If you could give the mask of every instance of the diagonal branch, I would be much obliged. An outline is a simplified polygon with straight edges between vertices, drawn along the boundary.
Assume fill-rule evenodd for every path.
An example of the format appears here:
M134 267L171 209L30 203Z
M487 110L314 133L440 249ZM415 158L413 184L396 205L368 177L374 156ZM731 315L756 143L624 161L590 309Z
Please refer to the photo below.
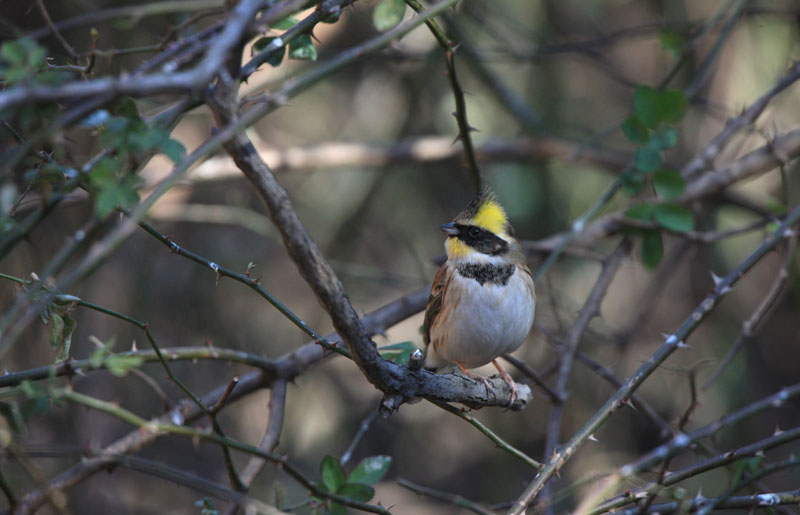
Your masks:
M681 346L685 346L685 341L714 308L724 295L728 293L733 285L783 239L791 232L790 228L800 220L800 205L791 211L776 230L756 249L725 277L719 280L715 286L675 332L668 336L664 344L633 374L626 380L624 385L598 410L590 418L538 474L516 501L509 513L513 515L520 515L540 492L546 483L577 451L580 446L614 413L621 408L644 381L676 350Z
M267 207L270 217L279 231L290 256L304 279L309 285L332 320L334 327L350 350L352 358L367 379L377 388L387 394L399 395L402 400L383 403L386 411L396 410L403 401L419 396L434 400L464 403L472 407L507 405L511 403L511 391L500 379L496 378L495 391L491 392L480 383L458 374L438 375L422 370L413 370L381 358L348 298L340 281L297 216L286 191L278 182L273 173L260 157L248 137L243 133L238 133L223 145L226 150L251 183ZM233 84L219 82L215 95L207 100L219 126L227 126L235 121L238 102ZM529 400L530 388L522 388L511 409L521 409Z

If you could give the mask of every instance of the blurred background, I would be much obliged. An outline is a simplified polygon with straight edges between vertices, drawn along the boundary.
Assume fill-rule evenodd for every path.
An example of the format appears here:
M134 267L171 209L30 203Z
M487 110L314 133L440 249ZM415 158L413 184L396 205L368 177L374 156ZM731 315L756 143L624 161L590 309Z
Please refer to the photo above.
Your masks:
M453 41L464 45L454 54L481 170L507 210L520 240L536 241L566 230L623 171L635 148L619 129L632 110L633 89L640 84L694 90L686 116L677 124L678 144L664 155L669 166L679 169L736 115L771 86L799 56L800 6L790 1L465 1L439 19ZM416 290L429 287L444 248L438 225L450 221L474 193L456 136L455 107L441 48L422 26L384 50L353 63L295 98L247 130L262 155L272 164L305 225L335 269L359 313L366 313ZM175 255L144 231L136 232L71 294L146 322L161 347L212 345L276 357L295 350L309 338L249 289ZM797 259L788 262L789 281L765 318L715 383L701 390L785 265L785 248L766 257L742 280L680 350L645 383L638 393L673 427L698 395L686 432L800 380ZM763 227L707 244L666 234L663 260L654 271L642 266L638 246L617 275L578 349L624 379L639 367L685 319L713 286L712 274L725 275L763 241L767 231ZM400 514L463 513L463 509L402 489L395 480L401 478L488 505L514 500L536 474L460 419L424 401L373 423L352 460L383 453L394 458L388 476L378 485L376 500ZM330 322L290 260L257 195L224 154L218 154L157 202L148 221L181 246L240 273L252 262L263 286L322 335L332 330ZM313 367L289 385L285 428L277 450L313 478L324 455L340 456L381 398L350 361L336 356ZM537 284L536 328L516 355L553 384L564 340L600 271L602 261L621 240L617 234L563 255ZM554 511L569 511L597 478L664 442L664 433L639 411L624 409L612 417L554 481ZM131 430L124 422L86 409L55 406L30 420L22 442L46 479L69 467L85 448L100 448ZM118 468L110 474L96 474L67 493L73 513L193 513L199 493L138 472ZM798 201L797 164L793 162L691 206L697 231L722 231L780 214ZM74 194L0 262L2 273L27 278L40 269L93 211L88 195ZM175 9L164 14L99 20L63 31L80 52L91 45L90 26L99 33L98 49L123 49L157 44L169 29L201 11ZM488 408L472 413L505 440L541 462L551 402L536 386L533 403L520 413ZM800 89L794 85L774 99L753 127L736 137L715 162L721 166L800 124ZM146 418L160 415L165 403L133 373L121 378L102 371L71 379L75 390L117 403ZM316 26L314 43L321 63L375 35L372 1L360 1L345 9L338 23ZM227 479L218 447L176 438L164 438L139 453L225 484ZM578 361L573 369L560 441L564 443L617 388ZM148 346L137 328L99 313L78 308L71 356L84 359L96 349L89 337L115 341L115 351ZM720 431L716 444L725 450L800 424L797 400L769 411ZM231 437L257 444L266 426L268 391L258 391L226 409L220 419ZM47 341L47 328L37 319L1 361L1 369L13 372L52 363L56 354ZM249 370L242 365L203 361L175 363L174 372L199 394ZM269 91L317 63L287 59L278 67L264 66L242 86L243 96ZM3 2L2 36L8 40L44 27L40 13L25 2ZM202 106L185 114L171 135L191 151L209 136L214 122ZM71 128L58 137L69 163L79 167L102 148L85 128ZM276 489L287 488L287 500L303 499L303 489L269 464L250 492L270 502ZM128 2L70 1L46 3L53 21L121 6ZM681 483L690 496L719 494L728 487L731 471L718 470ZM380 345L409 341L422 346L420 313L374 339ZM131 71L153 53L97 58L96 76ZM156 155L141 172L145 192L170 171L170 160ZM141 367L176 402L182 395L156 363ZM770 476L768 483L776 492L800 485L797 467ZM20 492L33 486L15 461L4 460L5 475ZM172 99L164 95L138 101L142 116L156 116ZM637 204L639 197L618 193L599 216ZM186 36L221 18L220 10L203 6L212 13L186 27ZM9 306L19 290L12 282L0 283L0 305ZM56 62L64 52L51 36L39 39ZM770 451L773 459L798 451L796 443ZM501 100L504 91L520 104L517 110ZM531 252L533 270L547 255ZM672 461L672 469L695 461L688 457Z

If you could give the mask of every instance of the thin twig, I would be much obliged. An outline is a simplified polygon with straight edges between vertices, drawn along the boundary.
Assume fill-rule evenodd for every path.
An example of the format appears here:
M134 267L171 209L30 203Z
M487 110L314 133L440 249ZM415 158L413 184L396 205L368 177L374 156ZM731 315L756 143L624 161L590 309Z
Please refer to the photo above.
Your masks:
M368 415L361 423L358 430L340 459L340 464L344 467L350 460L356 448L368 431L372 423L379 417L380 413L377 409Z
M457 507L482 515L493 515L493 511L481 505L468 500L462 496L441 491L428 487L416 484L404 478L397 478L396 482L400 486L418 494L440 500Z
M469 413L464 410L443 402L432 401L433 404L446 411L468 422L480 431L499 447L535 470L539 470L542 466L542 464L531 458L524 453L503 440L495 433Z
M703 391L708 389L724 371L733 359L742 345L752 337L760 324L765 318L770 309L776 302L783 291L789 277L788 268L793 258L798 236L789 238L784 260L769 290L760 303L748 319L743 322L741 332L711 376L702 386Z
M475 129L468 124L466 104L464 97L464 92L461 86L456 72L455 59L456 48L431 16L425 23L444 52L447 74L453 94L456 107L456 111L453 114L457 121L458 131L457 139L462 142L468 170L476 192L480 189L482 179L475 155L474 147L470 133ZM419 14L423 11L422 5L416 0L405 0L406 4Z
M216 434L181 425L168 424L146 420L123 408L114 403L104 401L67 389L57 389L52 392L53 397L67 400L105 413L115 417L146 432L169 434L210 441L219 445L224 448L232 448L261 457L280 466L285 472L316 496L369 512L389 515L388 511L380 507L331 493L321 488L314 482L309 479L285 458L244 443Z
M55 37L66 52L72 62L77 64L78 55L69 43L68 43L59 30L54 24L44 4L43 0L36 0L36 4L39 11L47 26L54 37Z
M558 373L554 389L562 400L568 397L567 386L578 346L591 320L600 314L602 302L610 285L624 260L632 249L632 242L626 238L619 244L615 250L604 263L602 269L573 326L562 350ZM551 459L557 450L564 407L564 402L556 402L551 409L546 435L544 454L545 459Z

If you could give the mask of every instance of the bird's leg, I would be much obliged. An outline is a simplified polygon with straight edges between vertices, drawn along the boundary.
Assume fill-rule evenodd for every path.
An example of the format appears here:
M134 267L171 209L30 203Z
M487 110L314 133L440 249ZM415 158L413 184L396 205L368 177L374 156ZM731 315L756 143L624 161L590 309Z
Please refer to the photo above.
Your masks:
M509 408L511 406L516 398L516 389L514 381L504 368L500 365L496 358L495 360L492 360L492 364L496 367L500 374L502 378L509 386L511 390L511 396L509 404Z
M468 371L463 365L460 361L456 361L456 363L459 368L464 375L474 380L479 380L483 382L486 387L488 391L494 392L494 389L488 379L482 376L473 373Z

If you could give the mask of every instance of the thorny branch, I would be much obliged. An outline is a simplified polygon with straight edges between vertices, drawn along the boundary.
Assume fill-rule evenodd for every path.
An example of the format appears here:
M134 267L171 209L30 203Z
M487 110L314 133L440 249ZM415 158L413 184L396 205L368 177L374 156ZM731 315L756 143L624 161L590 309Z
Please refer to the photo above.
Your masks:
M800 220L800 205L789 212L780 225L770 236L729 274L717 281L714 288L675 332L667 337L665 342L637 371L628 378L620 389L598 410L590 418L550 460L517 500L509 513L516 515L522 514L530 503L542 489L549 478L553 476L591 435L614 413L619 410L650 374L674 352L682 346L686 346L686 340L715 307L720 300L743 275L791 232L791 228Z

